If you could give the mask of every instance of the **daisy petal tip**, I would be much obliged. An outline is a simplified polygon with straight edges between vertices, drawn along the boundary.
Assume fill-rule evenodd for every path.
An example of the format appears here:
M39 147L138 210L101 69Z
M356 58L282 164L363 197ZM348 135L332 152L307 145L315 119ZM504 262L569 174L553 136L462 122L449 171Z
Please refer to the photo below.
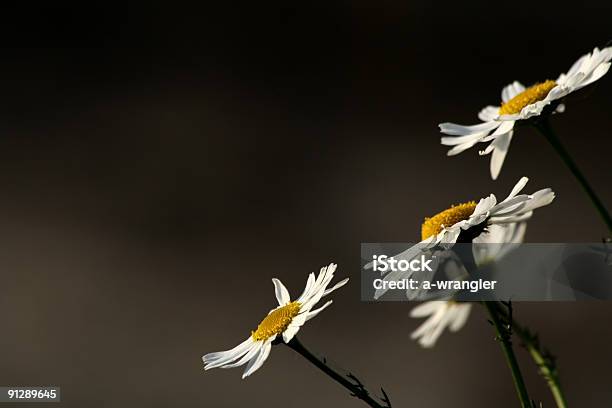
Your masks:
M298 331L294 331L288 332L287 331L282 334L282 336L283 342L287 344L288 343L291 341L297 332Z
M420 344L423 348L428 349L430 349L434 347L435 346L435 342L423 342Z

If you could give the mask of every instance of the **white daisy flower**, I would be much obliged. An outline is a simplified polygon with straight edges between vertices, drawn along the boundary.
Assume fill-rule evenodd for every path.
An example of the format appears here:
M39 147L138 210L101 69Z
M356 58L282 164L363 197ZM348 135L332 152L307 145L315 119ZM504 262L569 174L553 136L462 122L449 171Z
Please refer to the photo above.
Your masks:
M496 196L492 194L478 202L472 201L454 206L437 214L430 218L426 218L421 229L422 242L393 257L398 260L410 260L439 245L448 249L458 242L471 242L475 263L479 265L494 261L505 255L512 247L507 244L519 243L523 241L526 228L526 222L532 215L535 209L548 205L554 200L554 192L549 188L539 190L532 194L519 194L528 182L528 177L522 177L504 200L498 203ZM427 301L414 308L411 312L411 317L421 317L430 316L411 335L424 347L433 347L440 336L446 328L453 332L459 331L465 324L472 308L470 303L451 301ZM389 281L411 278L412 272L399 270L388 273L382 280ZM374 292L375 300L385 293L386 288Z
M453 246L457 241L464 242L487 243L486 245L476 246L475 256L480 257L479 262L496 255L487 253L495 246L486 246L496 240L500 243L513 242L524 234L524 228L521 223L531 218L534 210L551 203L555 196L553 191L549 188L539 190L532 194L519 194L528 182L528 177L522 177L504 200L498 203L496 196L492 194L485 198L480 199L478 203L471 201L456 205L424 220L421 230L421 242L392 257L399 261L404 260L409 261L418 256L424 251L440 246L447 249ZM414 272L397 270L388 273L384 276L383 281L397 281L410 278ZM376 291L373 298L377 299L385 293L388 285L384 284ZM369 262L364 268L371 268L373 262ZM507 226L501 230L499 226Z
M453 147L446 153L450 156L458 154L482 142L491 142L487 147L478 153L482 155L491 154L490 170L493 180L498 177L509 147L513 134L513 129L516 121L523 120L540 115L546 107L552 104L556 111L561 113L565 106L559 103L560 99L598 80L609 71L612 55L612 47L608 47L601 50L595 48L592 53L584 55L575 62L567 73L563 73L555 80L549 80L527 87L516 81L506 86L501 93L502 104L498 106L488 106L482 109L478 116L483 123L470 126L465 126L452 123L443 123L439 125L441 132L452 137L441 137L441 144Z
M245 341L230 350L206 354L203 358L206 370L219 367L226 368L247 365L242 377L243 379L250 375L261 367L268 357L274 340L281 334L282 339L286 344L294 337L304 323L314 317L331 304L332 300L327 301L324 305L315 310L311 310L320 300L324 296L343 286L348 282L348 278L339 282L331 288L327 288L333 278L337 265L332 263L330 265L321 269L316 280L314 273L310 273L303 293L297 300L291 301L288 291L281 281L276 278L272 279L275 289L276 298L280 306L271 311Z

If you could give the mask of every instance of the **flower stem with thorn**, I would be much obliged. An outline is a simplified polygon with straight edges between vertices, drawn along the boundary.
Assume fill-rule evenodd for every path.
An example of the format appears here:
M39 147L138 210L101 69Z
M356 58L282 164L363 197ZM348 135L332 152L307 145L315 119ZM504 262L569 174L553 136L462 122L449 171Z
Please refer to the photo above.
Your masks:
M549 352L544 349L540 343L538 336L530 331L527 327L523 326L512 318L512 327L515 334L521 339L522 343L538 367L541 375L546 381L558 408L567 408L567 403L563 392L560 383L559 375L554 356ZM505 311L498 305L498 312L505 315Z
M494 302L490 301L482 301L489 314L491 323L494 327L509 368L511 372L518 397L521 404L522 408L531 408L532 404L518 363L512 347L511 336L512 325L502 321L502 317L499 312Z
M381 403L374 398L357 377L350 373L344 375L338 372L329 366L325 358L320 358L312 353L300 342L296 336L288 343L282 343L298 353L322 371L327 375L350 391L351 395L362 400L371 407L376 408L391 408L391 404L385 391L381 388L383 395L381 399L383 403Z

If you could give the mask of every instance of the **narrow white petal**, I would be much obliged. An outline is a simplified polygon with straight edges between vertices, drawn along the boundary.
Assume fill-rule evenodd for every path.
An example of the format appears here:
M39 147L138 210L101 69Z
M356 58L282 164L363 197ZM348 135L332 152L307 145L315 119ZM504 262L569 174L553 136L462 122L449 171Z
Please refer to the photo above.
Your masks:
M500 217L492 217L488 220L490 224L499 224L516 223L525 221L529 219L533 214L532 210L528 212L516 215Z
M492 153L490 166L491 176L493 180L496 180L500 172L506 156L508 151L509 146L511 141L513 132L512 131L500 136L494 141L495 145L495 148Z
M483 132L465 135L463 136L449 136L441 137L441 144L451 146L455 145L459 145L477 140L487 135L488 131L487 132Z
M250 361L256 354L258 354L263 344L263 341L257 341L259 342L254 342L249 351L241 358L235 362L233 363L224 365L222 368L229 368L238 367L243 365Z
M515 185L509 195L508 195L504 201L506 201L514 197L519 193L522 191L522 190L526 185L528 183L529 179L528 177L523 176Z
M499 136L505 134L509 132L513 129L515 123L512 121L503 121L499 126L491 135L492 136Z
M571 76L579 72L590 57L590 53L582 56L571 66L569 70L566 74L566 78L567 77Z
M265 341L259 353L256 358L251 359L248 364L242 377L244 379L253 373L260 368L268 357L270 353L271 347L271 342Z
M448 311L445 311L439 319L439 320L435 326L422 336L419 342L423 347L428 348L433 347L439 338L450 321L451 315Z
M602 77L608 72L610 67L610 62L599 65L595 68L591 74L583 79L579 84L577 84L575 89L580 89L598 80Z
M466 323L470 313L471 308L471 304L467 303L455 303L454 306L456 309L454 317L450 323L449 330L453 332L456 332L462 328Z
M286 343L289 343L299 330L301 326L294 325L290 325L282 334L283 341Z
M457 240L461 231L461 228L451 228L447 230L443 237L440 244L447 245L456 243Z
M479 142L479 138L476 139L470 142L454 146L454 147L447 152L447 156L454 156L472 147L477 143Z
M495 194L490 194L488 197L480 199L474 211L470 217L477 217L481 215L486 214L495 206L497 202Z
M349 280L349 278L345 278L336 284L331 288L324 291L323 296L327 296L327 295L345 285Z
M337 265L332 263L328 267L322 268L319 275L309 296L303 299L302 310L309 310L325 295L327 288L334 276ZM346 283L345 281L341 286Z
M245 341L230 350L218 352L209 353L203 356L204 363L211 363L223 359L227 358L228 356L240 354L242 351L246 350L253 341L250 335Z
M462 136L467 135L489 131L499 126L499 122L492 121L474 125L466 126L447 122L439 124L440 131L445 134Z
M314 273L310 273L307 280L307 283L303 292L297 300L297 302L302 303L310 296L311 291L314 286L315 281L315 277Z
M484 150L480 150L479 153L480 156L487 155L491 153L492 153L495 148L495 147L494 143L490 143Z
M274 285L276 298L280 306L283 306L290 302L290 296L288 291L281 281L277 278L273 278L272 281Z
M478 115L479 119L483 121L484 122L488 122L496 119L499 114L499 111L500 107L498 106L487 106L480 111Z
M435 329L442 317L444 313L443 309L447 306L443 306L436 309L434 313L421 324L416 330L411 333L411 339L416 339L424 336L429 332Z
M251 337L250 337L238 346L231 350L223 352L215 353L211 353L203 356L203 360L205 364L205 370L206 370L226 365L226 364L231 363L240 358L246 353L250 352L256 342L253 341Z
M307 321L313 318L326 308L334 302L331 300L329 300L322 306L317 309L310 311L306 313L306 318L305 320Z
M444 301L428 301L420 304L412 309L410 313L410 317L416 318L428 316L436 312L442 305Z

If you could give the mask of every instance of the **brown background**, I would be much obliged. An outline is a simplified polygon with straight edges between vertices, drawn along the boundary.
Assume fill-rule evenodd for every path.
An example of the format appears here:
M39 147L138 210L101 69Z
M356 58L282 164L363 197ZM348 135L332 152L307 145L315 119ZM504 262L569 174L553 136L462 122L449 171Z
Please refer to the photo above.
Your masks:
M517 406L509 375L483 311L476 307L465 329L455 334L445 333L434 350L423 350L408 337L419 321L409 318L410 304L368 304L359 302L359 243L380 241L415 241L423 218L456 203L494 192L504 197L521 175L530 176L529 192L550 185L559 196L552 206L537 212L528 229L528 242L598 241L607 232L578 186L544 140L530 128L518 129L499 181L489 180L488 158L479 158L475 150L447 159L435 125L444 120L475 124L477 110L498 100L502 86L517 78L528 84L559 75L580 55L609 40L609 11L603 4L499 4L358 2L306 6L268 5L186 8L176 5L112 8L11 9L3 12L3 49L0 67L0 322L0 385L60 385L64 407L267 407L360 406L347 393L289 350L278 346L261 370L243 382L240 369L203 372L201 354L233 347L245 338L275 302L271 278L280 277L294 295L301 293L307 274L332 261L339 263L338 277L352 276L352 283L334 295L335 304L299 332L303 342L355 371L371 386L384 385L396 407ZM517 318L535 327L559 359L562 377L572 407L610 406L611 303L516 304ZM572 100L553 124L605 202L612 202L610 183L611 76ZM549 408L553 402L522 349L520 356L532 396Z

